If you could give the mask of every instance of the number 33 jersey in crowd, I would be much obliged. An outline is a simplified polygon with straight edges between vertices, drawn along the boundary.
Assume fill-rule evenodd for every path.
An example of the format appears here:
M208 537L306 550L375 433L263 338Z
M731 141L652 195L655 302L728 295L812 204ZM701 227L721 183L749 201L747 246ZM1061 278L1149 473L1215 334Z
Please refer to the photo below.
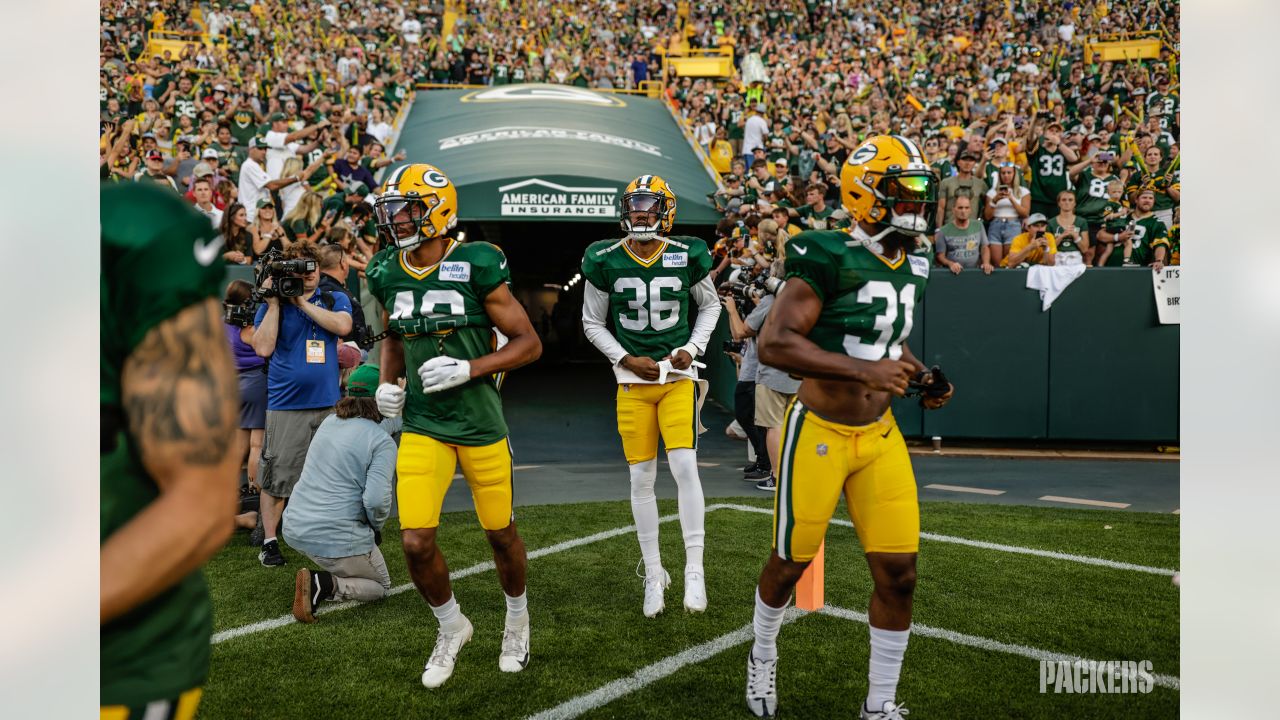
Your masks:
M787 242L785 267L787 278L799 277L811 286L823 303L822 312L807 337L824 350L843 353L862 360L900 359L903 344L911 332L915 307L922 300L929 272L929 259L904 253L894 261L886 259L871 248L856 241L847 233L836 231L806 231L798 234Z
M609 316L619 343L630 355L658 360L690 341L692 330L690 319L690 290L710 274L712 259L705 242L698 238L686 236L673 236L666 239L652 257L643 258L634 253L628 243L609 240L596 242L587 248L582 263L582 274L597 289L609 295Z
M407 395L404 413L404 431L426 435L445 442L469 446L488 445L508 435L496 381L492 376L477 377L460 386L427 396L423 391L417 369L428 359L441 356L470 360L495 351L494 326L484 307L485 297L510 279L506 258L497 247L484 242L461 243L451 238L439 263L421 268L411 264L409 252L390 247L381 251L370 262L366 270L368 289L389 314L388 328L402 336L407 380Z

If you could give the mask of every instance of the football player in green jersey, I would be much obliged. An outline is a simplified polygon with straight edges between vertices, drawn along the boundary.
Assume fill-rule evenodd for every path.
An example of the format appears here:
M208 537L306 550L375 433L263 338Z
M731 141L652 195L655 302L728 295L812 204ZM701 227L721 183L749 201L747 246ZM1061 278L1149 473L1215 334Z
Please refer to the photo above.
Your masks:
M101 188L100 408L101 412L100 497L100 692L102 717L123 718L164 717L193 718L209 666L213 607L199 566L220 549L234 529L239 458L244 454L236 439L239 390L217 298L223 277L222 242L206 218L177 196L152 184L126 183Z
M678 491L679 514L686 552L684 607L691 612L705 611L707 604L703 567L704 531L704 500L696 460L700 391L695 358L704 352L721 310L710 275L713 262L704 240L686 236L669 236L676 215L676 197L668 184L656 175L642 175L630 183L621 197L621 224L626 236L618 241L604 240L587 247L581 266L585 280L583 322L586 338L609 359L618 382L616 397L618 428L630 471L632 508L645 571L643 614L653 618L665 608L664 591L671 581L661 562L659 547L659 519L654 488L656 480L658 440L661 435ZM699 306L696 323L689 318L691 298ZM610 317L615 325L613 334L605 326Z
M869 606L870 645L869 690L859 717L887 720L905 715L895 696L910 627L919 535L919 516L915 482L906 445L889 409L891 397L904 395L913 376L929 383L932 379L905 344L929 274L929 259L911 255L919 236L929 231L936 204L938 179L918 146L901 136L878 135L852 151L841 172L841 199L856 224L850 232L808 231L791 238L785 248L787 280L759 337L760 362L805 378L785 418L775 511L774 548L760 575L755 602L755 642L749 655L746 697L749 709L757 717L773 717L777 710L777 637L793 587L818 551L840 495L844 494L875 585ZM926 407L941 407L954 390L948 385L944 394L924 399Z
M375 396L385 416L404 415L404 428L397 460L397 489L404 550L410 575L440 623L438 639L420 680L428 688L440 687L452 674L460 648L472 637L473 627L454 600L446 559L435 541L442 504L458 463L471 490L478 517L490 544L508 608L498 667L504 672L520 672L529 661L529 618L526 601L526 551L515 525L512 507L512 460L495 376L538 359L542 348L525 312L509 290L507 260L498 248L487 243L461 243L454 237L458 210L457 189L441 171L429 164L409 164L392 172L375 203L378 227L388 245L367 264L366 275L370 291L384 309L385 326L394 334L383 341L380 385ZM397 382L407 372L407 393Z

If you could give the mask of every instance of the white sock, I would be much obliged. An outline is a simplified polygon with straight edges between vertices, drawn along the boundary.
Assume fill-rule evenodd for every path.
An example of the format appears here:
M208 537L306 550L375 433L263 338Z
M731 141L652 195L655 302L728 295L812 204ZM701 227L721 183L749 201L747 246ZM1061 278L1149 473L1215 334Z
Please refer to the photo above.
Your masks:
M274 537L264 538L263 544L264 546L270 543L277 542L277 538L273 536Z
M898 683L904 656L911 630L894 631L869 626L870 636L869 691L864 707L872 711L880 711L885 701L896 702L896 687Z
M451 631L459 627L462 623L463 617L455 597L451 595L448 601L439 606L430 606L433 613L439 622L441 630L446 632Z
M683 448L670 451L668 457L671 471L676 481L678 492L678 510L686 551L686 572L694 571L703 572L703 557L705 530L705 502L698 472L695 449Z
M506 621L507 626L521 625L527 622L527 591L517 596L512 596L504 594L507 608Z
M776 608L767 605L761 598L757 587L753 623L755 640L751 652L752 656L761 660L773 660L777 658L776 640L781 628L787 605L790 599L782 607Z
M662 570L658 537L659 533L659 517L654 490L657 472L657 462L655 458L628 466L631 478L631 504L640 547L647 574L660 574Z

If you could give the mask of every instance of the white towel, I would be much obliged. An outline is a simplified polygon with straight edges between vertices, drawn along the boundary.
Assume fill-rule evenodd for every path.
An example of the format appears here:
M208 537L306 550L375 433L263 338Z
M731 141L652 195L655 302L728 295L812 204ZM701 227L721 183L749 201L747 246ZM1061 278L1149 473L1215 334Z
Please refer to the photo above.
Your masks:
M1028 270L1026 285L1028 289L1038 290L1042 301L1042 311L1047 311L1065 288L1084 273L1086 268L1083 264L1068 264L1049 266L1039 265L1033 266Z

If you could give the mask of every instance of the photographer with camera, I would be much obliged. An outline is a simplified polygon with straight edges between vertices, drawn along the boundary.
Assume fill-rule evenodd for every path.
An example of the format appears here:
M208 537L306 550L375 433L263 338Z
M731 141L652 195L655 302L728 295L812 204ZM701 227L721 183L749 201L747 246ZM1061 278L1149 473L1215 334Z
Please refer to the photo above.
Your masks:
M772 307L776 292L782 287L783 260L780 258L745 282L729 283L725 305L735 339L742 338L754 342ZM781 371L756 360L758 364L754 390L754 424L765 433L765 446L770 470L778 468L781 440L781 428L785 408L799 388L800 381ZM756 488L765 491L777 491L776 476L772 472L756 484ZM739 316L738 305L744 300L754 303L754 307L744 319Z
M735 271L721 290L721 300L728 318L732 340L724 342L723 351L727 354L740 356L737 379L734 395L734 416L746 435L755 455L755 461L743 468L744 480L755 482L770 478L773 473L765 440L764 431L755 424L755 390L758 372L758 362L753 333L748 330L738 310L739 299L747 303L752 302L744 295L745 285L739 280L747 271Z
M265 360L257 354L251 343L252 332L251 327L253 316L240 310L252 306L251 298L254 287L244 280L234 280L228 285L224 297L224 326L238 375L240 403L239 420L241 446L248 449L247 466L249 486L258 488L259 470L267 407L267 380Z
M351 304L346 293L320 293L319 259L315 246L299 243L288 250L280 260L274 253L263 258L255 294L266 301L257 309L252 346L260 357L268 358L268 397L262 465L262 513L265 541L258 560L268 567L286 563L275 538L282 509L300 475L311 438L321 421L330 414L339 397L339 375L337 346L340 337L351 332L353 326Z

